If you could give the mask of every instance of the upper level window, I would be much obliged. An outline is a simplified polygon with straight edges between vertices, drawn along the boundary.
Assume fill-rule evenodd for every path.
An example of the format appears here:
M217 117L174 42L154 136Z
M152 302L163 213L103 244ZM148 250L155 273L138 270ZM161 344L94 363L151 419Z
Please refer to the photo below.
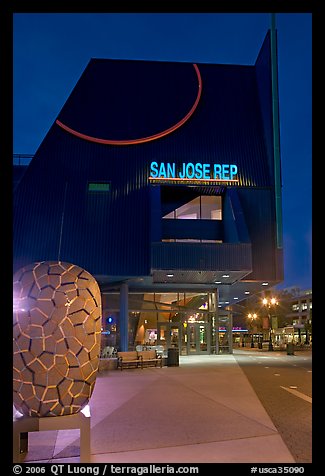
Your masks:
M108 182L88 182L88 191L91 192L108 192L110 189L110 183Z
M222 205L221 196L199 196L162 217L165 219L195 219L218 220L222 220Z

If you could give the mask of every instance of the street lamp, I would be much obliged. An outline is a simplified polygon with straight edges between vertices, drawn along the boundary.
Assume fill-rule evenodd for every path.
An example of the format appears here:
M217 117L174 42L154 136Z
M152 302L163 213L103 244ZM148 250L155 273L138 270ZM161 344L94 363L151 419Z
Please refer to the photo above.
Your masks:
M250 321L251 325L252 328L252 322L257 319L257 314L255 313L249 313L248 316L247 316ZM252 332L251 339L251 348L254 348L254 343L253 334Z
M263 298L262 303L264 304L262 305L266 307L268 313L269 325L269 351L273 351L272 334L272 325L271 308L272 308L279 304L275 297L273 297L269 299L265 298Z

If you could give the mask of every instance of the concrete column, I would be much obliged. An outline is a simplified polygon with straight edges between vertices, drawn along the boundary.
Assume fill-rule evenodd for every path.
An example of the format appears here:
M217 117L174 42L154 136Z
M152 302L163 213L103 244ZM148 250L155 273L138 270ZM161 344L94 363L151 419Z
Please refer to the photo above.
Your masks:
M120 317L119 321L120 331L120 347L121 351L128 351L128 283L123 283L120 288L120 312L119 317Z
M302 319L303 307L303 303L301 299L299 301L299 307L298 324L301 325L302 323ZM299 330L299 339L300 337L300 328Z
M233 325L233 316L231 312L229 316L228 329L228 333L229 349L229 353L232 354L233 352L233 331L232 333Z
M214 309L215 315L215 330L216 341L215 343L216 347L215 351L217 356L219 353L219 310L218 306L219 300L219 293L217 288L216 288L213 294L214 307L216 308Z

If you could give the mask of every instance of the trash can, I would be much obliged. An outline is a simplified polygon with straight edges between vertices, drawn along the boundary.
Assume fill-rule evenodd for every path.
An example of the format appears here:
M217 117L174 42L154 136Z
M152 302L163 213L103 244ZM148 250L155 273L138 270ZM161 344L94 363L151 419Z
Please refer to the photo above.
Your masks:
M291 341L290 343L287 343L287 355L294 355L294 345Z
M170 348L168 349L167 366L179 366L179 349L175 347L174 348Z

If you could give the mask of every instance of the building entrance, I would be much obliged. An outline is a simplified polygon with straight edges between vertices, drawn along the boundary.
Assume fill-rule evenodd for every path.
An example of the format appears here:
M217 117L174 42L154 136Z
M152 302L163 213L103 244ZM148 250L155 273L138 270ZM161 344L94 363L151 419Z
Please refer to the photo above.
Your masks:
M181 354L182 348L182 340L181 323L165 322L157 322L157 342L159 345L163 345L164 349L166 350L171 347L178 348Z
M116 292L105 293L103 301L103 346L114 346L119 349L121 330L123 325L128 337L127 348L132 350L139 346L154 348L162 345L166 354L169 348L177 348L182 356L189 355L231 353L232 330L231 321L228 315L219 315L217 307L217 297L216 292L203 292L194 290L190 292L132 292L128 294L126 304L128 311L128 321L123 323L120 318L120 294Z
M157 343L164 346L165 350L167 350L172 347L179 349L180 355L211 354L211 327L209 323L203 322L202 323L194 322L185 324L169 322L157 322Z
M186 331L187 343L186 347L187 349L187 355L202 354L211 354L211 338L210 340L211 335L210 324L208 323L188 323L186 327Z

